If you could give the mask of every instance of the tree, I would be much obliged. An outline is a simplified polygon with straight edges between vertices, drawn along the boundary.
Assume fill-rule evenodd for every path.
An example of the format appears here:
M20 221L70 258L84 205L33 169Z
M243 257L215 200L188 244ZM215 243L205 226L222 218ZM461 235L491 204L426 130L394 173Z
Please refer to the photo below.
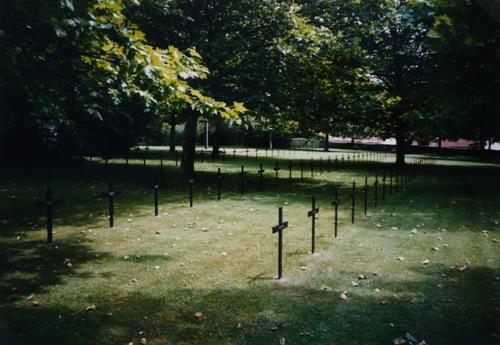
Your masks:
M434 1L435 18L432 28L428 35L431 48L435 51L435 71L436 77L433 86L437 96L433 98L433 102L441 109L440 115L442 119L437 130L450 129L453 137L467 138L478 141L481 149L485 147L485 143L500 139L500 104L499 100L500 90L500 31L498 27L499 18L495 18L495 12L486 6L487 2L470 1L456 2ZM454 121L447 121L452 117Z
M52 131L69 131L75 139L81 139L90 134L101 133L101 137L107 137L101 132L96 131L96 127L104 127L125 138L130 134L127 145L136 137L137 121L148 122L148 118L157 114L158 108L179 107L189 108L193 111L216 113L225 117L236 117L245 109L240 103L230 106L206 96L190 84L195 80L207 78L208 70L202 63L201 56L193 49L186 49L186 54L171 45L161 49L150 44L141 30L126 17L125 10L127 6L136 6L135 1L128 5L119 0L107 0L85 1L76 5L70 0L60 0L56 6L41 0L31 1L7 1L3 3L0 45L4 53L1 58L3 67L0 88L13 95L12 99L3 99L1 109L6 128L19 125L28 126L41 133L46 127ZM15 117L17 102L24 106L22 121ZM141 110L137 113L137 103Z

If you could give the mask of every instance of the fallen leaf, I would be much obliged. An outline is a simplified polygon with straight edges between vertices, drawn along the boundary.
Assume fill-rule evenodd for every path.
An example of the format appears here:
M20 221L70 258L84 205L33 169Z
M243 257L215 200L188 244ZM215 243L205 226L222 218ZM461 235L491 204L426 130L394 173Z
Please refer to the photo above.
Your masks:
M95 311L96 309L96 308L95 304L92 304L86 307L86 311Z
M396 345L402 345L407 343L405 338L401 337L400 337L393 339L393 344Z
M429 264L430 262L430 260L426 259L423 261L422 260L422 264L425 265Z
M199 320L201 320L203 316L203 313L201 312L196 312L195 314L194 312L194 317Z
M348 298L346 294L346 292L345 294L344 292L340 294L339 297L340 299L346 301Z
M398 260L402 262L403 261L405 260L404 257L401 256L397 258Z

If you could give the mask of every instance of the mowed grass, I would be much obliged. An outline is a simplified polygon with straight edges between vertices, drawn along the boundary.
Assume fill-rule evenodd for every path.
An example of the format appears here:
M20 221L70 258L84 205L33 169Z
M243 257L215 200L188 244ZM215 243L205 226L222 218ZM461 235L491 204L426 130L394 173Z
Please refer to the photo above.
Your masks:
M380 180L378 207L374 207L374 174L389 173L393 156L377 155L352 162L352 152L282 151L266 158L263 151L248 153L239 148L235 159L229 151L224 160L198 159L193 208L188 207L186 190L173 156L155 147L149 151L146 168L138 155L127 168L122 159L111 159L108 172L117 191L115 228L107 228L107 200L102 194L108 186L103 162L87 161L81 177L78 166L56 169L52 179L54 196L63 200L56 207L54 244L46 244L44 209L35 209L35 203L44 197L46 181L43 170L5 175L0 184L1 211L0 254L0 321L26 344L140 344L143 337L150 344L388 344L407 333L430 344L495 344L499 342L500 274L500 221L499 166L456 159L434 159L424 166L413 166L411 182L389 195L389 178L386 182L386 199L382 201L382 184ZM277 282L277 237L270 230L277 222L279 205L290 225L284 232L284 281ZM353 181L360 187L367 175L370 181L368 216L362 215L363 195L358 189L355 225L350 220L350 190ZM307 216L313 194L317 196L320 209L317 225L317 256L311 256L311 220ZM339 237L334 239L332 198L335 188L341 189ZM153 217L151 184L160 181L160 216ZM224 174L222 200L217 200L216 172L219 166ZM238 171L243 163L247 172L244 196L240 194ZM263 191L259 191L258 166L262 161L266 170ZM277 159L281 167L276 187L273 168ZM304 179L300 178L300 158L305 160ZM288 178L287 161L293 164L292 182ZM308 163L313 156L315 165L312 179ZM160 171L160 158L164 158L164 168ZM320 157L323 161L323 172L320 176ZM327 172L328 156L332 165ZM339 299L342 292L348 300Z

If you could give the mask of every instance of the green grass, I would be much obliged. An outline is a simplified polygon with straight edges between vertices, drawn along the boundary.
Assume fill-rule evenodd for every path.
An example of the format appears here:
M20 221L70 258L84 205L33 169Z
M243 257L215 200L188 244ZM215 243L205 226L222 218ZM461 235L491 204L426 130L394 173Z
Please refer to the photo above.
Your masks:
M280 152L280 179L278 188L274 186L274 165L278 155L250 151L248 161L242 148L233 159L231 148L224 162L198 161L194 208L188 208L185 185L171 156L159 148L152 148L145 168L139 159L133 159L127 169L120 158L111 160L109 171L117 191L115 228L107 229L107 200L100 194L107 189L103 162L87 161L82 178L76 169L56 169L52 177L55 196L64 201L56 207L54 244L46 245L43 212L33 206L43 197L46 181L44 170L5 175L0 183L0 320L26 344L138 344L143 336L149 344L279 344L285 339L287 344L392 344L393 339L409 333L429 344L494 344L499 342L500 264L499 236L500 222L499 166L466 160L436 159L430 165L414 167L414 177L406 187L373 207L373 189L370 190L368 216L362 216L362 193L357 194L356 224L350 224L350 189L352 181L362 186L367 175L371 186L375 174L391 170L392 156L374 158L372 162L347 162L348 151L325 153L314 151ZM290 227L284 232L284 282L276 281L277 236L271 233L271 227L277 223L277 206L282 206ZM312 193L317 196L320 210L317 226L317 256L310 256L310 220L307 216ZM341 196L339 238L333 238L332 194L338 186ZM162 182L160 217L153 217L151 184L157 179ZM218 166L224 171L223 198L218 202L215 185ZM240 195L238 172L242 163L248 172L245 196ZM261 160L266 170L265 188L260 192L257 172ZM333 171L326 171L328 157L341 160L343 154L345 161ZM293 180L290 186L286 168L289 158L294 162ZM298 166L300 159L306 159L305 179L301 181ZM311 180L308 159L315 158L315 174ZM324 173L319 175L319 157L324 161ZM159 169L159 157L166 158L164 170ZM347 301L339 300L339 294L347 291ZM72 268L65 265L65 259L71 259ZM361 273L368 279L357 279ZM85 310L95 304L96 310Z

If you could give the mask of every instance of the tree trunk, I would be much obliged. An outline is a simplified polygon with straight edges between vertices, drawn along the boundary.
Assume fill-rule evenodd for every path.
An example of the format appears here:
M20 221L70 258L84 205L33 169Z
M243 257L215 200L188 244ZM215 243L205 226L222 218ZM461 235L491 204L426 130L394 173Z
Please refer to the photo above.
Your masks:
M326 134L325 132L324 143L324 151L327 152L329 151L329 136L328 131Z
M399 166L404 166L405 164L406 143L405 136L405 131L404 127L402 123L398 123L397 125L396 132L396 165Z
M189 109L186 112L186 120L184 133L183 140L183 148L181 166L182 171L185 178L194 178L194 168L195 154L196 138L197 122L199 115L199 113L193 110Z
M169 138L170 136L169 147L169 151L171 152L175 152L175 137L176 121L175 114L171 114L170 119L170 131Z
M220 145L220 140L222 124L222 118L219 116L216 117L215 125L215 129L213 137L212 150L212 156L215 157L219 157Z

